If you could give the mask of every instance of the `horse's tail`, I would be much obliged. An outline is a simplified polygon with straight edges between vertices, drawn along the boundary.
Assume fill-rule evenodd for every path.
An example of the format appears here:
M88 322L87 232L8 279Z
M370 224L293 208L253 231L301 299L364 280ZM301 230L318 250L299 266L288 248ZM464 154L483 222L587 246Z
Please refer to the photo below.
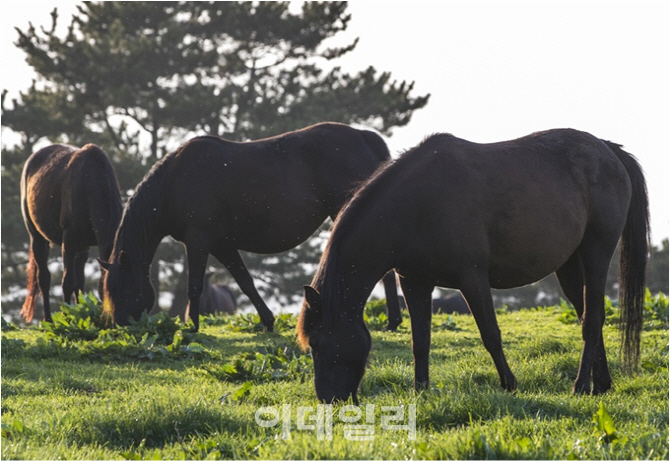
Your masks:
M26 298L21 310L20 314L26 322L31 322L34 316L35 307L39 293L38 274L38 267L32 249L29 250L29 259L26 271L27 273L27 293Z
M362 135L366 143L371 149L380 162L384 163L390 160L391 158L390 152L387 145L381 137L381 136L374 132L366 130L361 130Z
M632 195L626 222L621 239L619 304L621 309L620 327L622 331L622 349L624 360L624 368L628 371L634 371L638 366L640 354L640 343L643 319L645 288L645 272L648 254L649 242L649 217L647 189L642 169L634 157L622 149L620 145L605 141L606 145L615 153L626 169L632 185Z
M29 247L29 258L26 270L27 276L27 294L24 303L20 312L20 316L24 318L27 322L31 322L34 316L35 307L40 290L38 280L38 266L34 256L31 240ZM23 169L20 182L21 208L24 221L30 233L32 224L27 205L27 200L26 196L28 171L31 163L29 158L26 162Z

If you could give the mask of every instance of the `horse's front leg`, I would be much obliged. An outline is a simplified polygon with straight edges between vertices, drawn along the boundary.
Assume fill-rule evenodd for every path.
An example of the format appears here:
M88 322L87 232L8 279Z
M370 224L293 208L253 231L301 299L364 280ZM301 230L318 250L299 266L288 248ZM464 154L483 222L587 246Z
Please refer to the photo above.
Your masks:
M199 331L200 301L203 290L205 273L209 252L202 244L194 245L188 245L187 243L186 247L188 270L188 303L183 320L187 321L189 317L193 321L194 331Z
M501 334L495 313L487 271L476 270L471 274L465 274L461 283L461 291L468 304L477 324L483 343L493 360L499 375L501 386L508 391L516 390L517 382L507 363L502 344Z
M222 264L224 264L244 294L248 296L258 313L263 324L268 332L272 332L274 327L274 316L261 297L255 287L253 280L240 255L237 249L218 249L211 252Z
M418 390L427 388L429 383L429 359L431 335L432 301L432 292L434 287L431 285L406 279L401 277L401 285L411 319L412 339L412 344L415 366L415 389Z

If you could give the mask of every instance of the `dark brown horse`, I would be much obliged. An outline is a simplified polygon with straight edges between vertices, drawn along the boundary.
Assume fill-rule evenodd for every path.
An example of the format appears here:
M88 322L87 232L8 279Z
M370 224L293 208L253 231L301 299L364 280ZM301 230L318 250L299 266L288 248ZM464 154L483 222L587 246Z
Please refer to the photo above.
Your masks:
M601 330L604 320L604 291L609 262L621 237L621 297L625 363L633 369L638 361L648 237L648 209L645 182L637 161L615 144L602 141L586 133L567 129L538 133L512 141L490 144L476 144L445 134L433 135L372 177L339 215L311 287L305 287L305 300L298 323L298 335L303 347L310 346L314 360L316 394L322 400L355 398L372 342L362 316L364 304L375 282L392 267L398 273L411 318L416 388L427 387L428 381L432 290L437 286L459 289L468 303L486 348L493 358L503 389L514 390L518 384L505 359L490 288L509 288L531 283L555 272L566 296L574 305L582 322L583 352L573 392L599 394L612 387Z
M199 307L207 258L210 253L225 266L256 308L265 327L272 331L274 316L259 295L238 250L269 254L288 250L307 239L327 217L335 218L357 185L370 177L379 166L391 158L381 137L370 131L358 130L342 124L324 123L262 140L240 143L209 136L194 138L158 162L140 183L125 209L109 263L100 262L105 270L105 309L121 325L126 324L129 317L139 318L143 310L151 310L155 295L149 279L149 268L158 244L168 234L185 245L188 263L188 304L186 316L191 318L197 331L199 324ZM395 283L386 283L395 291L387 297L396 300ZM396 306L394 316L400 324L400 313ZM395 273L388 276L395 282Z
M200 300L200 307L199 311L201 315L206 315L222 313L230 314L234 314L237 309L237 302L234 294L229 287L223 284L212 284L210 280L213 274L208 272L204 278L204 282L203 291ZM179 309L174 303L168 315L171 317L177 316L183 313L183 309Z
M49 300L50 276L47 265L50 245L61 245L64 268L62 285L64 302L68 302L84 289L84 268L88 255L89 247L97 245L102 258L108 258L111 253L115 232L121 218L122 208L117 179L111 164L105 153L97 146L89 144L80 149L70 146L56 144L44 148L32 154L25 163L21 180L21 200L23 217L30 236L29 260L27 269L28 281L28 292L21 314L27 322L32 320L39 291L42 295L44 310L44 320L51 321L51 312Z

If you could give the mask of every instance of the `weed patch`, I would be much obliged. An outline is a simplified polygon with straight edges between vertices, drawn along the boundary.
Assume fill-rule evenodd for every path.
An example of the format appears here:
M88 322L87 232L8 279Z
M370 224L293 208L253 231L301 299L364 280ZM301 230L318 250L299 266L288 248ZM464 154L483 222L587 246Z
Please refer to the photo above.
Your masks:
M310 355L303 352L296 347L288 347L245 353L235 358L231 361L218 368L206 368L207 372L218 380L236 382L251 381L260 382L278 380L297 380L302 382L312 369L312 360Z

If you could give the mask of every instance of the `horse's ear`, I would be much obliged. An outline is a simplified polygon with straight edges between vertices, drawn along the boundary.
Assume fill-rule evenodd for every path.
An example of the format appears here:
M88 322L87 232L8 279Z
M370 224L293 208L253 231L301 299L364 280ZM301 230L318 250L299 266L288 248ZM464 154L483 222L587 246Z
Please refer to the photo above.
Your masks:
M308 285L303 286L304 291L304 295L307 302L311 311L315 313L320 313L322 305L321 302L321 297L317 290L312 287Z
M109 271L109 270L111 267L111 263L110 263L99 258L96 258L98 263L100 267L103 271Z

